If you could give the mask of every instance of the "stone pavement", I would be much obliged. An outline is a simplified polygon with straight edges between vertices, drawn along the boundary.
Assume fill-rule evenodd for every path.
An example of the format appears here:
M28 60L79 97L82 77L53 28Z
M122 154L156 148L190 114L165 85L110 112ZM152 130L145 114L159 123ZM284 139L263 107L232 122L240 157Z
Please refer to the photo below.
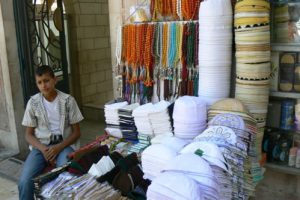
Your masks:
M18 200L18 191L17 184L16 182L3 177L0 174L0 199L7 200Z

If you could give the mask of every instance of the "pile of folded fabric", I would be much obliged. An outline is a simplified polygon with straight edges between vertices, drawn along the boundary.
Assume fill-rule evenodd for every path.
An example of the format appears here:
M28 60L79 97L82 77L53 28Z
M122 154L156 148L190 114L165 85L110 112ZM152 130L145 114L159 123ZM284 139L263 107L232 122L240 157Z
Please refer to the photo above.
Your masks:
M133 110L140 106L139 105L138 103L133 103L135 104L128 105L123 107L118 110L119 119L120 127L122 134L123 138L127 141L130 141L136 143L138 140L138 134L137 129L134 122L134 118L132 115Z
M153 134L153 130L149 117L149 113L153 112L154 106L152 103L148 103L143 105L142 105L137 108L133 111L132 116L134 117L134 121L137 128L139 134L143 134L152 137L154 133Z
M233 21L231 0L210 0L208 1L202 1L199 11L199 75L198 96L202 98L209 105L220 99L229 97L230 91L231 70L232 56L232 41L233 37L232 32L232 19Z
M120 102L109 104L105 104L104 111L105 115L106 129L105 129L108 134L115 137L120 138L122 138L122 133L120 129L120 124L119 120L118 109L119 109L129 104L125 101L124 102Z
M198 97L187 96L183 96L183 97L178 98L175 102L173 114L174 126L174 135L179 138L189 140L191 140L198 135L206 128L207 124L207 112L206 103Z
M149 113L149 119L155 136L158 135L170 132L172 132L172 128L169 115L168 108L170 105L170 103L166 101L163 100L153 105L153 112Z

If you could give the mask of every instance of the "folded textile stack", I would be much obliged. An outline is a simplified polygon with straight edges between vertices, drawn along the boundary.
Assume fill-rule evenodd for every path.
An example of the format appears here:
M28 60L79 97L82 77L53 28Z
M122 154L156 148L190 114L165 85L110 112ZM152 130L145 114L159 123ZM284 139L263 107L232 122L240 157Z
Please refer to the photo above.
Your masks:
M269 15L270 9L270 3L266 0L239 0L235 6L235 19L234 23L235 29L235 40L237 49L236 54L236 82L235 97L243 102L258 123L258 134L256 139L257 147L261 146L266 118L269 98L270 66L271 55L270 50L270 19ZM259 160L261 157L261 151L258 152Z
M134 118L132 115L133 110L140 106L139 105L138 103L133 103L135 104L128 105L119 109L118 112L119 117L120 127L122 134L123 138L128 141L137 142L138 140L138 134L137 129L134 122Z
M151 136L153 136L153 130L149 117L149 113L152 113L154 109L154 105L152 103L148 103L143 105L142 105L137 108L133 111L132 116L134 117L134 121L137 128L139 134L143 134Z
M170 132L172 132L172 128L169 115L168 108L169 107L171 103L163 100L159 102L155 104L154 103L153 112L149 113L149 120L150 120L154 135L158 135Z
M124 101L125 102L121 102L109 104L105 104L104 110L105 116L105 121L107 125L106 129L105 129L108 134L115 137L120 138L122 138L122 133L120 129L120 124L119 120L118 109L119 109L127 105L128 105L128 103Z
M140 157L143 150L148 147L151 143L151 138L152 138L151 136L139 133L138 136L138 141L139 141L138 143L131 146L128 151L128 154L135 153Z
M191 140L192 139L198 135L206 128L207 118L207 112L206 103L198 97L187 96L183 96L183 97L178 98L175 102L173 114L174 126L174 133L176 137L183 139Z
M216 200L221 198L218 188L217 181L212 170L210 166L204 159L197 155L193 153L187 153L179 155L170 161L160 174L154 179L148 189L147 194L147 199L172 199L175 197L182 197L182 199L193 199L191 200L200 199L209 199Z
M209 1L202 1L199 11L199 77L198 96L205 100L209 106L220 99L229 97L230 89L232 54L232 19L233 21L232 12L231 0L211 0Z

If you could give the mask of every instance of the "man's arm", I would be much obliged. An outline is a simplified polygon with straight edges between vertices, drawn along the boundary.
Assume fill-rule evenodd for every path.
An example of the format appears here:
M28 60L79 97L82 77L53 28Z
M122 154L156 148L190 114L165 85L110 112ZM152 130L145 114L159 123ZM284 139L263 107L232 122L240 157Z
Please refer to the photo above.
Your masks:
M80 133L80 128L79 123L74 123L76 124L71 124L72 132L71 134L60 143L49 148L49 150L47 150L47 158L48 156L50 161L56 160L55 159L56 157L64 148L69 146L73 144L79 139L81 134Z
M46 152L48 148L47 146L43 144L36 138L34 134L34 129L36 128L32 127L26 127L25 136L26 141L35 148L39 149L43 154L46 160L48 160L47 155L46 157Z

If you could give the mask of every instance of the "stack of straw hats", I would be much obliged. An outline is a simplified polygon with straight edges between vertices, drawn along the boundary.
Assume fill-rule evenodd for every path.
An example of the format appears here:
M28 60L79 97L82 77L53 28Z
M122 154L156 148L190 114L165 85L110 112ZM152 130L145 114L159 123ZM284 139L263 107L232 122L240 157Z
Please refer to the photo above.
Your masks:
M270 63L271 56L270 51L270 25L269 27L270 20L269 16L270 4L267 0L239 0L235 6L235 14L234 18L236 51L236 84L235 97L243 102L258 123L259 132L256 138L257 145L260 146L263 138L264 126L265 126L268 103L269 89Z

